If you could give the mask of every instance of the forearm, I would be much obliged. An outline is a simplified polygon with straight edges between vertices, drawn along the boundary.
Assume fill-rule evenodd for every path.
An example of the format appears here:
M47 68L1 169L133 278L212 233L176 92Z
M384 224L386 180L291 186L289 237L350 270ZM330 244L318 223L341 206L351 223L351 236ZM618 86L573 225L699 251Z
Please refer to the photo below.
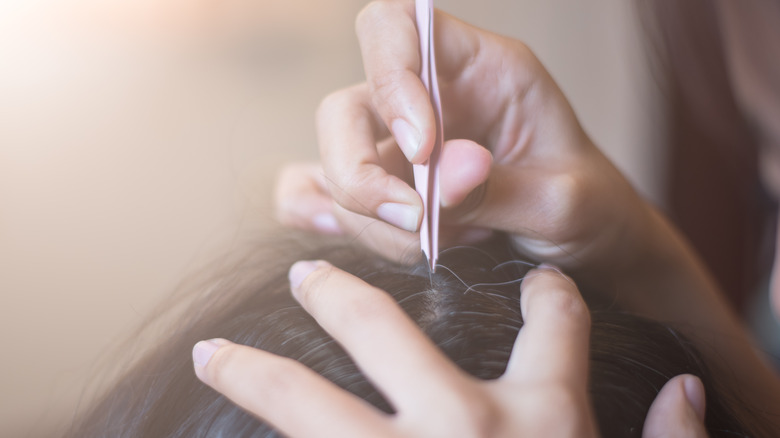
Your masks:
M664 216L645 203L629 237L623 240L623 244L629 246L634 256L612 261L610 265L605 264L594 270L595 275L589 275L586 281L607 292L618 306L632 312L669 324L695 341L711 368L720 375L734 380L730 383L745 389L744 393L754 407L762 409L773 406L780 406L780 378L759 354L746 330L723 296L717 285L692 248Z

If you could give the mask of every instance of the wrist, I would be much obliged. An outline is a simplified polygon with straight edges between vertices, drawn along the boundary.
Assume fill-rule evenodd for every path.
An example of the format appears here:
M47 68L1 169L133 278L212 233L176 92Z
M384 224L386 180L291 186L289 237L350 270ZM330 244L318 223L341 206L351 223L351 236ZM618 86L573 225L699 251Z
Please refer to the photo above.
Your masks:
M587 271L582 271L587 283L620 308L662 321L673 322L687 322L691 312L685 309L697 308L701 310L707 308L716 313L730 313L720 296L718 286L689 243L661 212L642 199L635 207L634 212L617 239L614 252Z

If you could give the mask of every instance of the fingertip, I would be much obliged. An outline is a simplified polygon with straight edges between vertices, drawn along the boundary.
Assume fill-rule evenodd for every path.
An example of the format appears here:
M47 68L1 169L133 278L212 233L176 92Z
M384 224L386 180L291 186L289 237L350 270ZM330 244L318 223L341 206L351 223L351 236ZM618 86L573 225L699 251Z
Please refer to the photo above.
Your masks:
M564 318L573 323L581 323L589 325L590 321L589 311L574 281L559 269L551 265L543 264L528 272L521 283L521 311L525 320L533 307L535 313L543 313L553 319Z
M307 261L298 261L292 265L288 273L288 277L293 295L296 295L305 279L313 272L327 262L321 261Z
M432 109L428 100L428 96L418 78L414 77L413 79L406 78L405 84L399 84L393 94L375 98L378 111L386 122L395 141L408 161L413 164L423 164L429 159L436 141L436 125ZM421 98L426 99L421 102L412 104L411 102ZM376 91L378 96L382 91ZM402 93L409 93L403 97Z
M335 216L329 212L322 212L313 216L311 220L312 226L320 233L332 235L342 235L344 231Z
M460 139L447 141L443 148L440 162L441 194L441 205L445 208L451 208L460 204L478 187L486 182L491 172L493 159L492 155L487 149L472 141Z
M705 418L706 406L706 398L704 386L701 380L697 376L691 375L685 375L683 378L683 384L686 397L689 403L694 410L699 420L703 422Z
M524 291L533 287L538 283L544 283L548 288L554 285L568 289L571 287L575 289L577 288L572 279L565 274L561 269L553 265L545 263L542 263L535 268L530 270L525 276L521 284L521 290Z
M507 374L511 375L524 367L531 367L531 374L542 381L567 382L580 394L585 395L588 379L588 364L591 322L589 309L575 285L569 278L555 270L544 265L529 272L525 277L521 286L521 310L523 325L515 343L516 350L523 352L516 355L513 351L512 368L508 368Z
M535 269L536 271L541 272L552 274L556 274L569 280L571 279L558 267L552 264L548 263L540 263Z
M649 409L645 422L642 437L647 438L657 438L671 436L707 437L707 433L704 425L705 407L705 392L703 384L698 377L688 374L674 376L662 387Z
M398 146L402 151L409 162L416 164L424 162L427 157L421 156L420 151L422 143L422 137L421 130L403 118L397 118L391 122L391 130Z
M214 342L210 340L206 340L204 341L200 341L194 345L192 355L195 366L205 367L213 354L220 346Z
M224 339L218 338L200 341L193 346L192 355L193 364L196 376L202 381L208 383L208 378L205 370L214 354L223 346L231 343Z
M372 1L358 13L355 25L373 105L409 161L415 164L421 164L427 160L432 150L436 124L429 94L420 78L421 63L419 42L413 2Z
M423 212L421 206L390 202L385 202L377 208L376 213L379 218L388 223L401 229L411 232L415 232L419 228Z

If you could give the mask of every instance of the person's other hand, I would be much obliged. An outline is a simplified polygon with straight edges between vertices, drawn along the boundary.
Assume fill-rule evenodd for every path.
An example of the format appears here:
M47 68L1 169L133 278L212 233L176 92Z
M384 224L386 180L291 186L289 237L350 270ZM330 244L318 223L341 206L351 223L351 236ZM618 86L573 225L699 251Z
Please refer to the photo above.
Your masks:
M296 361L223 340L202 341L193 350L195 372L200 379L245 409L292 437L346 436L410 437L457 436L513 437L525 436L596 437L597 433L587 392L590 319L589 312L574 283L567 277L548 269L532 270L522 284L521 307L525 322L518 335L505 374L497 380L483 381L467 375L441 353L409 318L389 295L324 262L298 262L290 271L293 294L301 304L347 351L368 378L394 407L396 414L386 414L331 383Z
M704 426L705 406L705 391L701 381L695 376L686 374L677 376L669 380L661 390L651 406L647 416L643 430L643 438L704 438L708 436Z
M441 167L442 232L449 243L461 243L458 238L465 231L468 238L487 229L509 232L520 250L531 258L569 267L598 255L613 255L614 246L625 242L625 230L642 203L628 183L586 136L560 89L528 48L519 42L475 28L437 10L435 18L437 64L442 98L446 141L442 150ZM345 231L376 247L413 249L422 214L421 199L411 186L410 162L423 163L431 151L435 134L433 111L427 94L419 77L419 49L412 1L387 0L371 2L359 15L356 25L368 82L333 93L322 102L316 116L325 192L339 207L330 212L339 219ZM305 216L310 207L303 201L281 216L310 222L317 216ZM371 225L373 233L363 233L368 223L343 219L346 215L340 209L384 222Z

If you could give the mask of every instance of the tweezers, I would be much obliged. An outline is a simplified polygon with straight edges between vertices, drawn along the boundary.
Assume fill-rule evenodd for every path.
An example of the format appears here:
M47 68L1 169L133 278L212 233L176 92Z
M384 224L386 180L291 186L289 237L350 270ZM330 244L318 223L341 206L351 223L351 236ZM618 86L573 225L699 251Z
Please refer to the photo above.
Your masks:
M443 141L443 130L441 104L437 79L434 45L433 0L415 0L417 29L420 43L421 65L421 79L428 93L434 111L436 128L436 137L433 149L428 160L424 163L413 165L415 186L423 201L423 220L420 231L421 247L429 263L430 272L435 272L438 254L440 196L439 175L439 162Z

